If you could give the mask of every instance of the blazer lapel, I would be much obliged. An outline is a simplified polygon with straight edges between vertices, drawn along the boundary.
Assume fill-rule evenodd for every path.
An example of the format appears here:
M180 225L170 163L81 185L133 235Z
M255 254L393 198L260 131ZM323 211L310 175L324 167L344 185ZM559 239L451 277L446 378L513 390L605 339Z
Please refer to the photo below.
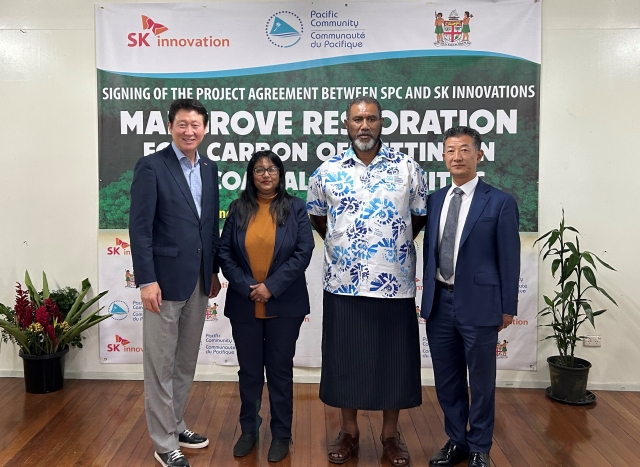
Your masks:
M194 200L178 159L172 147L169 145L168 150L165 154L165 164L175 180L187 202L197 217L198 215Z
M291 220L295 218L295 213L291 211L288 218L286 223L282 226L276 226L276 235L274 249L274 253L273 257L275 258L279 250L283 243L283 241L286 236L289 224Z
M213 189L213 182L212 184L213 177L211 176L212 164L208 162L208 158L200 156L200 168L202 184L202 195L201 218L206 219L212 207L213 195L212 197ZM219 214L214 213L214 217Z
M471 204L462 233L459 248L463 245L465 241L468 237L473 227L480 216L490 198L489 192L491 187L480 179L479 180Z
M237 244L244 260L246 264L246 271L251 272L251 268L248 256L245 248L246 236L247 229L241 230L236 227L235 232Z

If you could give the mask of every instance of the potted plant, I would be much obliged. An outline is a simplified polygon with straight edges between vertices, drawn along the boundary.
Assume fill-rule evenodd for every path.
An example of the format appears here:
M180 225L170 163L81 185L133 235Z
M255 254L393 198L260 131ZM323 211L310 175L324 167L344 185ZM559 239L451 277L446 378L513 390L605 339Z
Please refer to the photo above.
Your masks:
M80 292L69 287L51 292L44 271L42 292L37 292L27 271L25 274L26 291L19 282L16 286L16 297L14 309L0 303L0 326L3 340L15 342L20 348L19 354L23 361L26 391L32 393L46 393L58 390L62 387L64 370L64 356L68 351L70 346L82 348L82 332L106 319L112 315L98 315L101 309L94 311L83 317L83 313L108 292L101 293L86 302L83 301L91 286L87 278L82 283L82 288Z
M589 404L596 398L586 390L588 374L591 363L586 360L574 356L576 344L583 339L578 333L580 326L587 320L595 328L595 317L604 313L605 309L593 310L590 297L595 293L602 295L617 306L615 301L596 281L596 262L608 269L615 270L592 252L581 250L578 236L579 232L573 227L566 225L563 211L559 228L551 230L537 239L533 245L546 239L539 252L543 255L543 261L551 260L551 273L554 278L559 278L552 296L543 295L546 306L537 315L551 317L551 322L543 325L551 328L552 334L544 339L555 339L559 355L548 357L551 384L546 393L552 398L559 401L574 404ZM572 234L568 232L575 232L575 241L570 241L565 237Z

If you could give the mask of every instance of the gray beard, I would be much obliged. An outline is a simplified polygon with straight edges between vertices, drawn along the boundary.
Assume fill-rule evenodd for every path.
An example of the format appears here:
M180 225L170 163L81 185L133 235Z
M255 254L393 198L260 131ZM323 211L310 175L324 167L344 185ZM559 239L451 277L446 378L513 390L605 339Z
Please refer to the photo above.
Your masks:
M369 142L370 143L364 143L360 142L358 138L357 138L353 140L353 144L358 150L363 151L368 151L374 148L377 144L379 140L379 138L374 139L373 137Z

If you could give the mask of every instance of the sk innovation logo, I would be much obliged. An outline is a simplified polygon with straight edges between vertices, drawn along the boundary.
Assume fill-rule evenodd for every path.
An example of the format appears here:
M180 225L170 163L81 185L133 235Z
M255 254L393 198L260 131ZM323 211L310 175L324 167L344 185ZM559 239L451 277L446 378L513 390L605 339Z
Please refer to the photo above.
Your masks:
M142 347L129 347L130 341L116 334L115 337L115 344L107 344L107 352L141 352L143 351Z
M302 21L298 15L290 11L279 11L271 16L267 22L265 29L266 36L273 45L283 48L288 48L297 44L301 39L304 29Z
M116 255L131 255L130 247L129 243L125 242L118 238L115 238L115 246L107 247L107 255L111 256Z
M154 35L157 36L164 32L168 30L168 28L161 24L155 22L150 18L142 14L142 19L143 29L146 30L151 29Z
M203 35L202 37L186 38L175 38L159 37L164 33L170 29L163 24L157 22L145 15L141 15L142 21L142 27L144 31L151 31L149 32L130 32L127 36L128 42L127 47L150 47L154 45L158 47L187 47L206 48L229 47L231 41L227 38L215 38L211 35Z
M121 346L123 347L127 346L130 342L129 340L125 339L120 336L116 334L115 337L115 343L113 344L107 344L107 351L110 352L120 352L121 350Z

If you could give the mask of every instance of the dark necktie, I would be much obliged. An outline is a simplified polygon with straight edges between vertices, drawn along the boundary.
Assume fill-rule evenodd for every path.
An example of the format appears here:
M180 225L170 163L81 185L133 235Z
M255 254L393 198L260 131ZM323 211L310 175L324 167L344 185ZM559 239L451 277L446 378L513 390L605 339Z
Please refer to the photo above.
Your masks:
M439 257L439 266L442 277L447 280L453 275L454 267L454 247L461 201L463 191L457 187L453 191L454 194L450 202L443 232L440 244Z

